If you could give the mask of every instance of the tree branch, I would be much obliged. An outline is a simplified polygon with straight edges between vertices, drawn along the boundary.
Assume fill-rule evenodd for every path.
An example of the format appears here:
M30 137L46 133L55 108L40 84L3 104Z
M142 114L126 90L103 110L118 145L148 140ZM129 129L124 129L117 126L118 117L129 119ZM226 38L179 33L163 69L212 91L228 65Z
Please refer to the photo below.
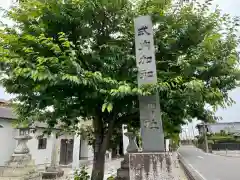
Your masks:
M140 112L136 111L135 112L121 116L117 118L117 122L121 123L122 124L123 124L131 119L135 119L135 118L139 117L139 113Z

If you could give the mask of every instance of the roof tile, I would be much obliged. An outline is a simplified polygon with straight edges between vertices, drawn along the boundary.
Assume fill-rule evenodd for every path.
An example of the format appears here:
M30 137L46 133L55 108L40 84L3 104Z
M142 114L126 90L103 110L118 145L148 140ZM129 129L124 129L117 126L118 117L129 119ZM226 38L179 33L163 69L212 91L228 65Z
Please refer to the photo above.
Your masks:
M8 107L0 107L0 118L12 119L16 119L17 117L17 116L14 112L12 108Z

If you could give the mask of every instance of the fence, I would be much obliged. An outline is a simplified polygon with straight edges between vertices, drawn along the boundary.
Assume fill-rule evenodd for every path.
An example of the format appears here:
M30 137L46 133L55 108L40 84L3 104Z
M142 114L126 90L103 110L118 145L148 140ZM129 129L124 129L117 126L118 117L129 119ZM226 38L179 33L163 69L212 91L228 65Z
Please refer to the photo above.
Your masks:
M225 149L230 150L240 150L240 143L219 143L215 144L210 145L212 146L212 150L227 150Z

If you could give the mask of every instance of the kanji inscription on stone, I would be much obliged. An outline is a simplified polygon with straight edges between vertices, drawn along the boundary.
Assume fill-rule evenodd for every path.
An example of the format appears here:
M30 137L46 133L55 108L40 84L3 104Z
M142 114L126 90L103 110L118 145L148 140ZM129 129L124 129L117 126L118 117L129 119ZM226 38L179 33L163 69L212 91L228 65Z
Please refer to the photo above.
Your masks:
M151 18L150 16L141 16L134 19L135 35L136 58L136 62L138 70L138 86L141 87L142 85L153 84L157 84L157 76L155 56L155 50L153 38L153 30ZM143 152L162 152L165 150L164 143L164 136L163 132L161 116L160 111L159 96L157 91L156 94L149 96L139 97L139 105L140 113L141 131Z

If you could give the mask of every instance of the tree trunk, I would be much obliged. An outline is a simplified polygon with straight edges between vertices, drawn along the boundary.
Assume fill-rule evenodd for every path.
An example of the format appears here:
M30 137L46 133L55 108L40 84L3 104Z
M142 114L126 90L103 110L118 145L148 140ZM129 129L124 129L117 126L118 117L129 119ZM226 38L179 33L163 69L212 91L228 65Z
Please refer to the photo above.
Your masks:
M103 180L104 178L104 170L105 160L105 156L106 150L104 150L102 145L103 144L99 145L99 150L100 150L99 152L95 151L94 154L94 158L93 167L92 171L91 180Z
M107 133L106 135L103 131L103 125L101 120L97 119L96 118L93 122L95 139L94 148L94 156L93 167L92 171L91 180L102 180L104 179L104 175L105 157L106 151L113 131L114 119L111 120L109 124Z

